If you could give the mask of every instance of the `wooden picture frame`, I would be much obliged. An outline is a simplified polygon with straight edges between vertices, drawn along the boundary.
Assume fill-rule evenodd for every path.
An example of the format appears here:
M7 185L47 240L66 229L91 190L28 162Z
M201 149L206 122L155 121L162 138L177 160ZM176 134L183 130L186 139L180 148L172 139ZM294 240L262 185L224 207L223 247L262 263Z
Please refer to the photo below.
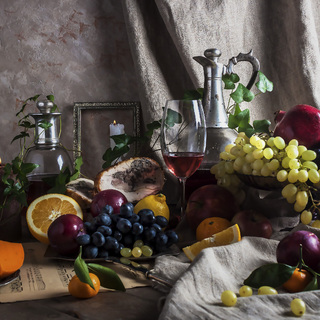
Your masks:
M124 124L124 129L126 134L136 136L140 136L141 107L139 102L75 102L73 110L73 133L74 137L73 144L73 155L74 159L81 155L83 159L83 164L81 168L81 173L92 180L102 169L103 160L102 157L104 153L110 146L110 136L109 125L115 121L120 124ZM138 145L134 145L126 156L127 159L134 154Z

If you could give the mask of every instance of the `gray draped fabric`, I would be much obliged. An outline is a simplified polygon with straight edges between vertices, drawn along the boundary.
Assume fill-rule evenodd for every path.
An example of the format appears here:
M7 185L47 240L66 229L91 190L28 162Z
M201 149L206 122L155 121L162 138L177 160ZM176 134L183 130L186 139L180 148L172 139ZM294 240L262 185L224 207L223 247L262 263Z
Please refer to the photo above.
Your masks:
M274 84L274 92L260 95L251 103L241 105L251 110L251 120L266 119L273 121L274 112L280 109L287 110L298 104L307 104L320 108L320 60L318 35L320 35L320 0L245 0L241 1L227 0L122 0L129 41L139 83L139 92L145 124L160 117L166 100L171 98L180 99L186 90L202 87L204 78L202 68L192 57L202 55L207 48L218 48L223 53L219 61L227 65L229 59L241 52L246 53L252 49L254 55L260 62L262 71ZM177 282L166 303L161 319L197 319L196 314L188 313L188 309L195 310L194 305L188 305L192 300L182 302L184 290L197 292L203 298L198 283L186 283L187 274ZM271 308L272 304L282 303L280 297L265 300L272 303L259 305L260 319L269 319L270 313L264 308ZM248 80L251 70L250 64L236 65L236 71L245 85ZM223 313L216 317L208 307L200 312L198 318L205 319L224 318ZM233 309L229 314L236 318L249 318L239 309ZM283 308L288 311L276 314L277 319L291 315L289 306ZM212 301L215 306L220 304L217 292ZM198 273L206 274L205 270L196 268ZM203 300L196 302L204 309ZM312 319L315 315L306 315L305 318ZM247 309L241 305L242 310L251 310L249 305ZM286 294L286 303L291 300ZM201 256L197 262L201 265ZM226 265L231 263L227 258Z

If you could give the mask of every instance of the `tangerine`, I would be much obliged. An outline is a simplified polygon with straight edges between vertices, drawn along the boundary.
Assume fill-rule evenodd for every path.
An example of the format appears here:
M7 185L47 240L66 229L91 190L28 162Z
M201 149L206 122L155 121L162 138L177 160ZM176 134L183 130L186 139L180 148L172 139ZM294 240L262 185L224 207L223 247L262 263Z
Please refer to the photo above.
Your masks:
M73 276L68 285L68 290L71 295L77 298L85 299L94 297L98 294L100 287L100 281L98 277L94 274L93 273L89 273L89 275L91 279L95 289L94 289L88 284L81 281L80 280L77 275Z
M226 219L219 217L210 217L205 219L198 225L198 226L196 230L196 237L197 241L200 241L211 236L228 228L232 225L230 221Z
M289 292L292 293L300 292L304 290L307 285L309 284L312 279L312 275L306 270L298 268L296 268L293 273L292 276L281 286Z

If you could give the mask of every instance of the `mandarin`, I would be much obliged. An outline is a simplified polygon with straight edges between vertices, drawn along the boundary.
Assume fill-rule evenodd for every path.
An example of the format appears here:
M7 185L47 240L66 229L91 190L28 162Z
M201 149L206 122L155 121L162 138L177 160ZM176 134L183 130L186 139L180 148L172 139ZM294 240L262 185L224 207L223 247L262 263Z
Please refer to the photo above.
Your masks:
M199 225L196 230L196 237L197 241L200 241L211 236L228 228L232 225L230 221L226 219L219 217L211 217L203 220Z

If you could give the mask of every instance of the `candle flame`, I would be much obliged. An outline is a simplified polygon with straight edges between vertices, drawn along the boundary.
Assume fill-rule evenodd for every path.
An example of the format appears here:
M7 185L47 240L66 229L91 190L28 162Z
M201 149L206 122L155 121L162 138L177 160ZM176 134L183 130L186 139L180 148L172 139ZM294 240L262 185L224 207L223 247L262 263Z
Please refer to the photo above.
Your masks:
M0 166L2 163L1 157L0 156Z
M114 120L113 123L113 125L116 125L116 120Z

